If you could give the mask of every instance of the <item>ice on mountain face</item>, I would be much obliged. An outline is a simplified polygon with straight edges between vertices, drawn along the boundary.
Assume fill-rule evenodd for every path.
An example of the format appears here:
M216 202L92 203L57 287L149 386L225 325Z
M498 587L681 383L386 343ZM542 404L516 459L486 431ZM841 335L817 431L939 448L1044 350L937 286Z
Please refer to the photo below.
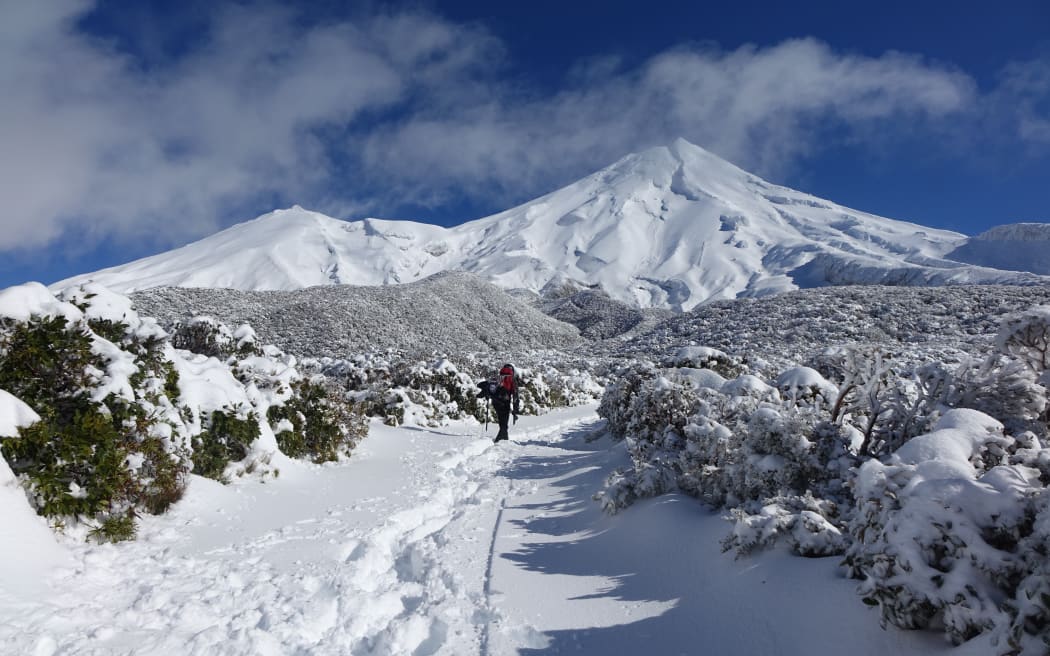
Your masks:
M184 247L120 266L56 283L55 290L92 278L121 293L163 286L282 290L334 284L377 285L409 283L446 270L470 271L502 287L540 292L552 282L571 278L584 287L600 287L611 299L641 308L672 308L680 312L717 299L757 296L804 287L850 284L1046 283L1045 278L947 262L944 257L965 242L964 235L870 215L762 180L682 139L626 157L603 170L535 200L500 213L450 228L414 222L372 219L346 223L299 207L275 211ZM1040 267L1034 259L1019 268Z

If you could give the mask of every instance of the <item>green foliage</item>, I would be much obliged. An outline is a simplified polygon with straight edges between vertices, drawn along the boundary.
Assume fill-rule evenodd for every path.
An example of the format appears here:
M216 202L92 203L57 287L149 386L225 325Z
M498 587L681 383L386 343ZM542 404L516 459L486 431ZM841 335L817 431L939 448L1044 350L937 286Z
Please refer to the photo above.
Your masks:
M193 439L193 472L199 475L222 481L225 468L230 462L239 461L246 457L250 445L258 438L260 431L258 421L253 413L242 419L232 411L214 410L209 419L208 427Z
M130 333L123 322L91 321L91 326L136 357L137 370L130 378L135 397L132 401L112 395L100 402L92 399L95 372L107 370L108 361L92 351L93 335L81 324L71 324L64 318L33 318L5 325L0 338L0 386L29 404L42 417L39 422L20 431L18 439L3 440L0 446L14 473L22 475L38 512L60 523L62 517L93 518L100 523L98 536L113 540L134 536L134 509L140 507L151 513L160 513L182 496L186 465L176 448L161 437L171 431L159 429L162 422L157 408L161 393L178 382L173 366L163 356L163 342L155 337L141 338Z
M92 336L82 326L69 324L64 317L34 318L27 322L18 322L5 331L0 340L0 388L9 391L42 414L50 411L56 421L69 421L78 404L77 398L90 383L86 370L89 366L104 368L102 359L91 352Z
M128 326L121 322L117 322L106 319L92 319L87 322L92 332L101 337L115 344L119 345L124 340Z
M99 543L124 541L134 539L137 533L134 513L129 513L105 517L100 524L89 532L89 538L93 539Z
M40 513L48 517L75 516L91 517L109 510L118 504L131 485L130 475L124 465L125 454L120 447L120 436L109 417L102 413L100 405L82 400L80 407L74 411L67 421L56 421L52 416L20 431L19 439L7 439L0 443L3 453L15 474L27 474L29 482L29 491L35 500Z
M272 406L268 412L268 419L272 425L287 419L293 429L280 431L276 435L278 445L282 452L291 457L301 458L308 457L316 463L337 460L341 453L348 455L367 431L367 424L363 416L346 403L335 398L324 385L303 380L293 385L293 395L283 406Z

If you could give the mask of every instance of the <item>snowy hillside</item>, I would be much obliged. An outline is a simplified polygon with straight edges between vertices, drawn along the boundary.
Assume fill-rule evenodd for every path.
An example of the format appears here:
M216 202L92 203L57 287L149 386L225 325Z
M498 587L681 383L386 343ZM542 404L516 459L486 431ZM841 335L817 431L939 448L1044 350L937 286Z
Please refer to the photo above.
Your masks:
M912 364L933 360L956 362L965 357L978 357L989 348L1003 316L1050 303L1050 287L977 285L930 288L859 286L801 290L771 297L714 302L672 317L623 342L595 343L592 351L617 356L665 359L682 347L699 344L748 357L756 369L775 370L788 364L806 362L829 347L853 343L880 344Z
M1050 275L1050 223L1021 223L997 226L967 241L947 255L952 259L976 265L1014 271L1027 271L1043 275Z
M445 270L469 270L507 289L522 288L536 292L568 282L600 287L614 299L636 306L687 310L707 300L755 296L831 284L937 285L971 283L1044 283L1038 276L976 267L945 260L945 255L966 242L966 236L871 215L761 180L691 143L680 141L627 156L607 168L548 195L495 215L450 228L406 221L367 219L348 223L297 207L276 211L176 250L54 284L55 289L91 278L121 293L161 286L283 290L330 284L376 285L412 282Z
M722 654L923 654L1036 656L1050 644L1050 595L1044 594L1050 529L1047 342L1050 324L1049 286L857 287L802 290L770 297L711 302L682 314L630 308L595 291L562 284L541 304L585 327L593 342L536 311L528 291L509 294L469 273L443 273L415 283L390 287L325 286L285 293L160 288L135 295L170 316L239 314L292 342L305 355L350 344L389 348L484 345L488 322L512 313L534 345L559 344L547 356L587 363L607 387L600 403L560 410L534 401L581 398L544 371L527 372L525 414L511 428L511 442L495 445L475 414L449 410L473 400L474 377L448 360L412 367L401 389L375 387L378 403L400 402L399 428L372 421L350 455L322 465L288 456L300 428L323 414L283 394L313 395L309 364L256 342L251 328L199 333L192 322L165 332L126 300L95 286L54 297L38 284L9 289L0 343L0 533L11 537L0 551L0 640L14 653L373 654L692 653L699 642ZM130 430L116 461L151 483L155 463L142 467L151 440L185 437L180 494L161 513L135 512L134 540L97 546L65 520L68 505L58 507L55 536L31 512L41 490L70 505L105 478L93 475L54 487L33 483L32 445L68 443L80 435L43 424L61 420L46 397L69 374L82 374L89 430ZM378 419L384 416L347 374L327 387ZM261 430L248 451L212 464L213 447L234 444L249 419ZM46 368L59 379L41 387L37 370L63 352L88 359ZM143 406L135 421L109 421L126 407L113 388ZM221 357L186 350L191 343L234 349ZM472 394L439 398L437 386L458 383ZM235 400L246 414L210 413L224 399ZM442 406L439 414L409 412L426 397ZM95 473L62 455L52 465ZM572 363L565 376L596 380ZM59 317L86 323L68 332ZM69 451L86 459L107 449Z
M197 315L208 315L228 324L250 323L265 343L272 343L297 355L344 357L353 354L391 349L414 354L455 354L488 352L515 353L527 350L568 348L580 340L576 328L554 319L478 277L464 273L443 273L407 285L355 287L346 285L313 287L295 291L241 291L226 289L161 288L137 292L131 296L142 311L167 323Z

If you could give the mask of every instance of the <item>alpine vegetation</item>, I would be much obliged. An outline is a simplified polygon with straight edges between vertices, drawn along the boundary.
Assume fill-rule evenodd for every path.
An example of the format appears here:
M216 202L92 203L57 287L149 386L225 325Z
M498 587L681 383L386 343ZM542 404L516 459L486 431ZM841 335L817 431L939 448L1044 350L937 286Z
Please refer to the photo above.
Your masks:
M577 331L475 275L462 272L446 272L411 284L379 286L322 286L293 291L240 291L228 289L159 288L136 292L131 297L136 306L165 325L200 315L210 316L231 326L249 322L263 340L301 357L349 358L361 353L390 351L429 356L436 352L470 353L497 352L502 354L549 349L567 349L581 342Z
M432 355L428 358L404 356L387 353L366 353L349 360L325 358L303 360L304 368L322 372L327 380L340 383L363 414L380 418L389 425L442 426L454 420L471 419L484 423L495 419L491 405L478 398L477 380L494 377L495 372L491 354ZM602 376L591 363L581 358L557 353L540 352L520 355L518 373L521 383L521 414L538 415L559 407L575 406L595 401L603 393Z
M1050 447L1050 305L1038 305L1003 316L994 338L955 344L984 351L975 356L939 343L916 347L921 335L900 329L915 318L900 314L896 341L858 341L826 345L801 363L774 367L750 351L746 358L709 347L680 347L661 361L638 359L623 365L606 389L599 409L611 434L625 442L633 466L613 474L596 498L612 513L641 498L679 490L726 510L734 523L722 546L742 554L783 540L800 556L843 555L847 572L858 580L864 602L879 607L884 622L903 628L939 628L956 644L988 631L1001 653L1036 653L1050 647L1050 589L1047 585L1046 555L1050 537ZM704 325L684 316L677 325ZM785 346L770 360L783 363ZM860 291L838 291L831 298Z
M200 319L179 324L169 334L153 319L139 316L127 298L92 284L69 288L56 297L39 284L30 283L0 291L0 389L18 405L31 410L31 421L5 422L0 452L24 488L30 504L57 528L105 541L133 538L140 513L160 514L181 497L190 472L219 480L249 473L278 475L274 457L280 452L321 462L347 454L368 428L356 411L323 381L300 372L296 359L271 346L258 346L250 326L232 330L214 321Z

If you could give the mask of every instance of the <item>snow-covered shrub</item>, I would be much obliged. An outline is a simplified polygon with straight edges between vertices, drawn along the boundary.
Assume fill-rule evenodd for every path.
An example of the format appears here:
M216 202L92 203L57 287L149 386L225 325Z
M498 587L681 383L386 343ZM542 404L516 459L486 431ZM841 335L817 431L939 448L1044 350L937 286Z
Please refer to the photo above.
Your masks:
M1046 387L1039 383L1035 372L1021 361L999 354L993 354L981 361L969 360L959 366L949 380L942 398L945 405L951 407L969 408L981 411L999 420L1013 432L1034 429L1046 436L1046 424L1038 422L1049 405Z
M422 408L421 414L426 417L425 423L432 425L439 425L449 419L459 419L470 416L483 421L485 409L477 397L476 377L461 371L450 360L443 358L430 364L420 363L409 364L404 363L394 366L392 380L393 386L405 388L408 399L414 404Z
M598 501L605 512L613 514L631 505L637 500L661 495L675 488L675 472L670 463L658 460L650 462L640 462L635 466L625 470L618 467L607 479L602 489L593 496Z
M1050 482L1050 444L1047 356L1050 339L1050 305L1019 312L996 324L1003 311L1017 312L1022 290L945 290L839 290L809 294L836 302L838 307L813 309L815 319L841 316L830 323L798 322L796 304L766 300L707 305L645 337L649 352L671 352L665 365L699 364L675 353L675 340L702 340L728 349L742 343L749 369L767 379L737 377L718 387L708 374L690 377L686 367L614 374L600 407L614 435L626 438L633 466L612 476L597 498L612 512L646 495L677 489L728 510L735 528L722 544L743 553L783 539L799 554L818 556L846 552L850 573L864 579L860 586L867 603L880 606L885 622L901 626L943 629L956 643L990 630L998 654L1050 654ZM660 394L672 398L667 385L690 387L697 406L683 427L675 413L660 414ZM788 318L800 326L791 336L782 333ZM639 337L628 354L645 354ZM755 353L756 336L768 346ZM854 329L867 321L878 326Z
M439 427L453 420L472 418L480 422L496 420L494 414L486 401L477 398L479 380L494 378L498 369L492 367L491 356L471 354L437 357L426 362L396 353L366 353L344 360L325 358L307 361L304 365L342 383L361 411L369 416L379 417L391 425L410 423ZM594 374L579 367L578 363L561 358L548 360L537 359L534 364L517 366L521 409L522 414L540 414L554 407L591 402L604 391Z
M134 536L136 516L142 512L161 513L181 497L189 471L222 480L266 465L279 446L266 417L270 408L290 404L308 420L302 439L324 445L330 439L330 429L356 437L363 432L364 423L348 403L310 393L303 395L295 359L274 348L254 346L254 333L245 325L233 332L220 324L198 321L205 344L223 348L223 360L174 348L170 338L153 320L138 316L127 299L94 284L70 289L56 297L41 285L32 283L0 291L0 389L5 389L36 412L40 419L0 442L0 450L37 511L50 519L53 525L91 529L90 536L102 539L122 539Z
M555 365L549 363L524 367L519 372L522 382L522 391L523 413L526 399L536 414L553 408L573 406L589 403L602 396L604 389L597 381L594 372L583 369L571 363Z
M283 453L292 457L308 457L316 463L338 460L341 455L349 455L360 439L367 435L367 423L363 415L358 413L333 389L327 387L322 377L316 382L306 379L292 383L292 396L281 405L272 405L266 415L273 426L278 446Z
M631 418L627 425L628 449L636 460L643 461L647 460L653 448L674 448L676 442L680 441L689 419L698 409L699 397L696 387L680 374L671 377L659 376L642 382L632 400L630 408Z
M995 350L983 359L970 358L961 363L952 375L946 376L940 391L940 400L945 406L972 408L990 415L1003 423L1010 432L1017 433L1031 430L1044 437L1048 437L1050 417L1050 399L1046 384L1047 350L1050 346L1050 306L1042 306L1008 316L1002 320L995 341Z
M781 397L795 406L826 408L830 409L840 395L837 386L828 381L820 372L809 367L800 366L790 368L782 372L773 383Z
M246 323L235 330L209 316L198 316L190 319L176 322L171 327L171 339L173 347L223 360L233 356L246 356L258 354L255 332Z
M862 437L855 451L862 456L881 456L891 452L909 439L926 431L936 417L938 400L929 394L929 380L924 380L920 369L906 370L899 365L900 354L877 344L848 344L826 349L813 360L814 364L838 386L837 397L831 411L831 420L857 429Z
M1016 552L1020 560L1021 577L1012 598L1002 604L1012 618L1010 624L997 626L994 635L997 643L1006 645L1015 653L1040 654L1050 651L1050 490L1044 488L1033 501L1035 510L1031 533L1018 541Z
M849 526L852 542L845 559L851 574L864 579L859 587L867 603L880 606L883 621L905 628L941 627L956 644L992 628L1011 626L1010 610L1000 605L1003 600L1014 596L1025 567L1017 548L1032 531L1035 497L1043 490L1038 471L1028 466L1005 464L1016 442L1004 434L1002 424L975 409L957 409L947 412L935 425L933 431L908 441L885 462L872 459L860 466L855 485L857 510Z
M13 471L20 476L37 511L60 524L68 517L96 523L95 536L101 539L124 539L134 535L134 515L141 510L159 514L181 497L185 481L187 446L177 432L181 421L169 396L178 383L165 349L164 333L153 323L141 319L104 290L80 290L76 305L56 299L40 285L30 284L3 291L0 300L0 385L38 412L42 420L21 430L17 438L4 440L1 448ZM95 326L117 343L92 331Z
M642 384L656 376L658 369L649 361L640 361L631 363L618 369L613 375L602 396L597 412L600 417L606 419L608 429L612 436L621 440L626 437L632 416L632 406L634 398Z
M1043 305L1006 317L1003 321L996 337L997 350L1022 362L1034 372L1040 374L1050 369L1050 305Z
M786 535L794 551L799 555L809 557L821 557L843 553L848 544L847 536L828 517L838 518L838 507L833 502L808 494L770 498L756 513L750 513L740 507L731 510L734 526L731 532L722 542L723 550L735 549L738 555L746 554L758 548L769 545Z
M245 412L214 410L205 420L203 430L192 438L192 451L193 473L220 481L226 481L225 471L230 463L242 460L248 456L252 444L260 435L259 419L251 411Z
M662 364L666 368L678 368L685 367L699 369L706 369L714 371L726 378L733 378L745 372L746 366L737 358L733 357L722 351L714 348L703 346L686 346L678 349Z

